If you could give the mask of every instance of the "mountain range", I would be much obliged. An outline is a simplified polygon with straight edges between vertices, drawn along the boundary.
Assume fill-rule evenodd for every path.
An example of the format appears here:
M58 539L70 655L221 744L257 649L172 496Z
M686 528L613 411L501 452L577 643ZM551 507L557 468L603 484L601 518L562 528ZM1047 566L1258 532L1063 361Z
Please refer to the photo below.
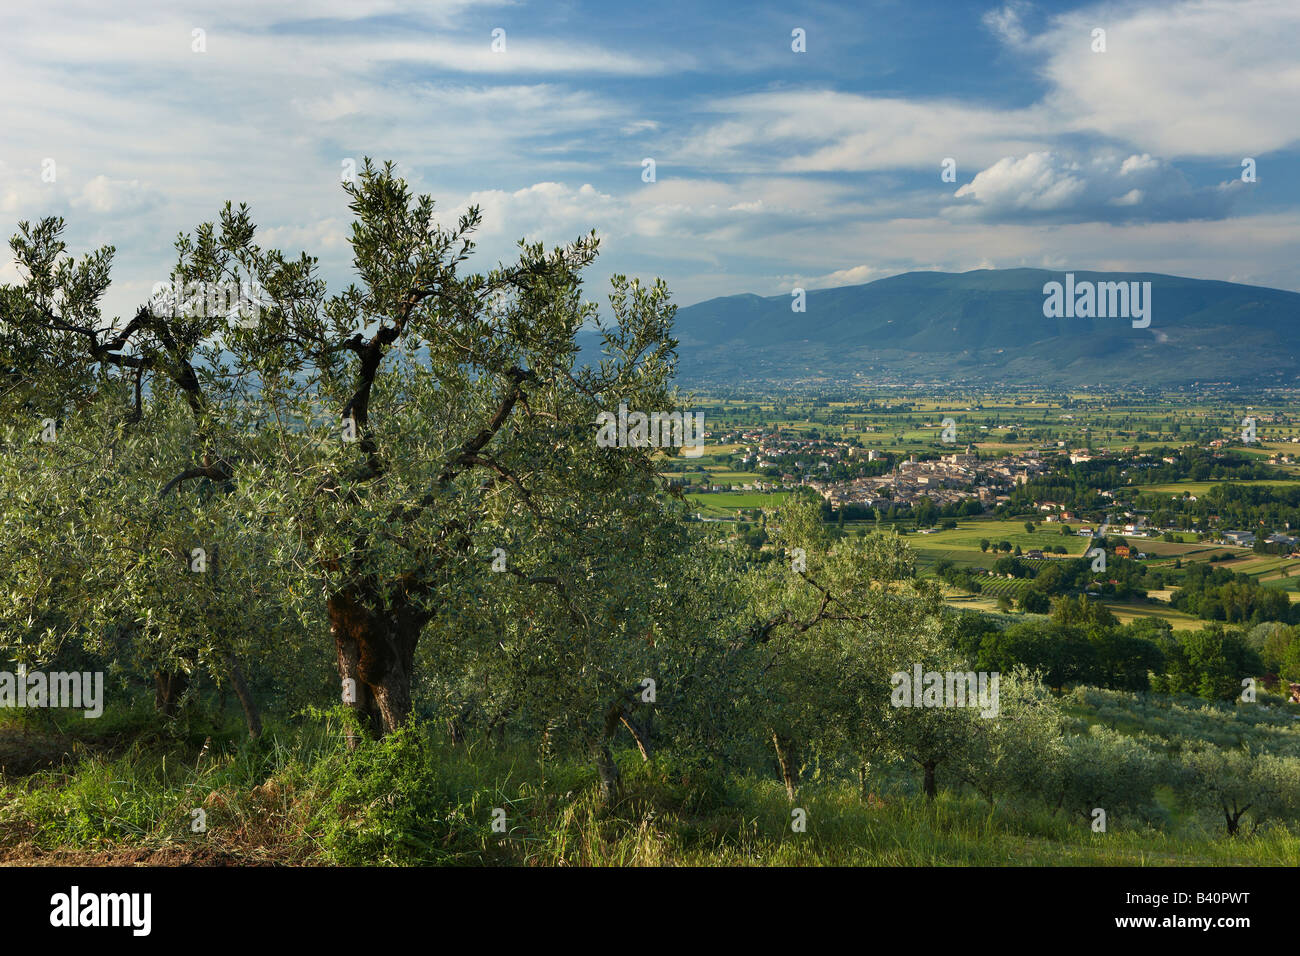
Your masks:
M1295 344L1300 327L1300 293L1221 281L1204 280L1150 273L1072 272L1019 268L958 273L910 272L859 285L806 291L805 312L792 311L792 294L763 297L746 293L713 299L677 310L674 332L680 343L678 380L684 384L851 382L1171 386L1228 382L1239 387L1289 385L1300 383L1300 351ZM1045 286L1053 281L1076 291L1091 283L1137 283L1150 294L1149 326L1139 328L1127 317L1069 317L1045 316ZM584 344L587 353L598 342L587 333Z

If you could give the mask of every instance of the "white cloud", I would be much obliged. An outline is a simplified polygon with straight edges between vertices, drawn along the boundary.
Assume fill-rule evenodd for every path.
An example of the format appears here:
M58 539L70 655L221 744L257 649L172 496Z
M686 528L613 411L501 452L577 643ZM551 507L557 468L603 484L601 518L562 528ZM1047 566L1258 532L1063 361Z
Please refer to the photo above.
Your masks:
M149 17L118 19L88 11L79 15L58 7L43 11L40 19L25 17L26 11L0 10L0 26L10 43L6 56L62 65L120 65L127 75L156 75L160 67L199 81L219 75L224 81L236 78L236 71L251 71L252 76L275 74L313 77L342 85L349 76L360 78L392 66L474 74L556 74L571 73L640 76L658 75L690 68L695 61L677 50L647 55L513 30L507 31L505 50L494 53L491 30L422 30L374 22L365 30L320 30L325 19L348 20L347 16L305 19L296 25L291 17L268 23L262 18L229 17L210 8L155 10ZM420 7L404 6L405 14L422 20ZM195 30L202 30L203 50L196 50Z
M585 184L575 189L557 182L541 182L516 191L491 190L475 191L458 204L450 215L444 218L450 223L470 206L477 205L482 209L483 223L479 236L486 238L498 238L512 242L519 238L556 244L572 240L594 228L601 234L606 230L604 224L619 219L625 207L613 197ZM504 244L497 244L504 251Z
M673 157L698 166L716 166L735 172L821 172L881 170L905 168L934 168L937 177L941 160L952 155L960 165L986 165L1007 154L1030 151L1043 145L1042 129L1050 127L1050 118L1042 108L1007 110L974 106L953 100L927 100L877 97L824 90L750 94L713 101L707 110L729 117L688 135Z
M625 124L621 129L621 133L625 136L632 136L641 133L657 131L661 125L659 122L651 120L638 120L633 122Z
M1243 157L1279 149L1300 141L1300 62L1295 53L1300 44L1300 5L1291 0L1194 0L1138 6L1105 4L1057 16L1047 31L1030 43L1045 59L1043 74L1054 88L1048 102L1065 128L1112 137L1165 157ZM1106 29L1106 52L1091 52L1091 30Z
M0 159L0 214L8 216L16 213L21 209L24 191L18 180L19 173Z
M793 276L794 280L805 288L831 288L843 286L865 284L897 273L898 269L885 266L863 264L844 269L836 270L827 274L816 276Z
M982 19L985 26L1003 41L1016 46L1024 44L1029 36L1022 22L1022 18L1029 8L1029 4L1023 0L1012 0L999 7L988 11Z
M1133 219L1162 219L1177 220L1222 218L1241 189L1241 182L1208 189L1194 189L1177 169L1147 154L1132 155L1120 161L1115 153L1102 153L1081 161L1051 152L1035 152L1022 157L1006 157L981 172L954 194L968 203L945 211L952 215L1004 220L1017 218L1070 221Z

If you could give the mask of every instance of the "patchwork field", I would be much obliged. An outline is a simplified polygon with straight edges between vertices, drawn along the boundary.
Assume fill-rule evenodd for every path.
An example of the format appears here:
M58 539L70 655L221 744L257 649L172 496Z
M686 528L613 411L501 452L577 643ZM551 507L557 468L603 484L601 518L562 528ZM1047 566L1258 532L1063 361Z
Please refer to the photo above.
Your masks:
M1159 538L1142 538L1125 536L1126 542L1132 547L1136 547L1154 558L1186 558L1194 556L1204 560L1214 553L1232 553L1241 549L1230 548L1211 544L1191 541L1185 542L1166 542Z
M1250 406L1226 400L1219 403L1187 403L1184 397L1135 397L1128 402L1087 392L1053 394L1050 398L1028 392L987 394L978 390L942 400L922 387L879 390L866 383L856 389L861 398L794 397L760 400L698 395L694 407L703 409L710 429L740 426L780 427L782 433L805 433L815 430L824 438L857 438L866 446L893 452L911 452L938 447L939 421L952 416L958 428L957 443L974 443L982 452L1021 451L1029 444L1081 448L1087 446L1149 450L1204 442L1216 437L1232 441L1239 437L1243 416L1256 416L1259 444L1244 450L1249 456L1300 455L1300 442L1286 441L1296 435L1298 426L1291 423L1296 409L1289 405ZM1300 474L1300 466L1285 466L1285 470Z
M1109 452L1204 445L1216 437L1235 443L1243 416L1257 416L1260 444L1241 450L1262 460L1278 455L1300 455L1300 444L1285 441L1296 432L1295 407L1220 401L1188 402L1185 397L1102 397L1087 390L1053 395L964 393L940 398L920 388L876 389L863 385L860 397L787 395L768 399L703 397L697 400L714 435L748 431L849 442L895 455L931 452L943 448L938 438L943 418L956 421L958 445L972 444L981 454L1023 453L1026 448ZM1004 540L1024 553L1041 548L1049 560L1082 558L1091 541L1074 533L1080 527L1096 527L1096 519L1069 521L1072 533L1063 535L1059 524L1040 524L1035 516L1035 530L1026 532L1024 519L965 518L952 530L920 530L900 521L922 571L931 572L940 561L962 568L991 568L1004 553L996 547ZM753 509L776 509L787 493L744 491L740 485L780 480L772 467L763 472L739 470L739 456L753 441L709 445L707 454L690 462L675 458L664 477L696 484L733 485L735 492L687 495L696 510L707 519L746 520ZM1122 539L1152 567L1178 573L1174 565L1209 562L1300 598L1300 561L1197 540L1195 532L1179 532L1173 541L1119 534L1113 527L1109 536ZM993 611L1000 597L1015 602L1027 586L1023 580L987 579L981 595L948 594L952 604ZM1121 621L1158 615L1180 629L1199 627L1198 621L1161 603L1111 603ZM1201 496L1217 485L1236 482L1232 479L1170 481L1135 487L1140 494ZM1299 466L1274 466L1288 478L1241 479L1239 483L1267 487L1300 487ZM852 536L878 529L876 522L848 522L839 527ZM788 462L779 466L783 472L800 470ZM1066 548L1066 555L1051 555L1058 545ZM982 538L991 542L987 551L979 550Z
M1067 550L1067 556L1081 557L1088 548L1088 539L1073 535L1062 535L1059 526L1044 525L1038 527L1045 530L1025 531L1024 521L969 519L959 521L956 529L937 531L928 534L918 533L908 535L908 542L917 553L918 563L924 567L930 567L940 560L947 559L959 565L991 567L1004 552L995 552L991 546L988 552L980 551L980 541L987 538L994 546L1005 539L1014 547L1019 545L1025 553L1032 549L1048 549L1063 545Z

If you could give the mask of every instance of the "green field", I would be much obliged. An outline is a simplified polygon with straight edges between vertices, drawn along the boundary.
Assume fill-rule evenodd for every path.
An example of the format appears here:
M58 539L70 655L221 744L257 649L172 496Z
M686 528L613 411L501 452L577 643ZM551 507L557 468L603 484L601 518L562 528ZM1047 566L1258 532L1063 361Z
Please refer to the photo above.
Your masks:
M986 538L994 545L1003 540L1009 541L1013 548L1018 544L1025 553L1032 549L1047 549L1057 546L1065 546L1070 557L1081 557L1087 549L1089 540L1073 534L1062 536L1059 525L1040 525L1033 533L1025 531L1024 520L960 519L956 529L937 531L930 534L909 534L907 540L917 554L918 562L922 567L931 567L940 560L947 559L960 566L975 566L990 567L1003 553L994 551L980 552L980 540Z
M778 509L790 492L719 492L703 494L690 494L686 496L698 509L701 514L707 517L734 517L739 509Z
M1127 624L1139 619L1158 618L1169 622L1175 630L1198 630L1207 626L1207 622L1172 608L1160 602L1148 603L1133 601L1129 602L1105 601L1106 606L1122 623Z
M1239 480L1220 480L1210 481L1194 481L1190 480L1150 485L1136 485L1140 492L1170 493L1180 495L1184 492L1199 496L1205 493L1212 487L1222 484L1235 484L1249 486L1291 487L1300 486L1300 481L1292 481L1277 479Z

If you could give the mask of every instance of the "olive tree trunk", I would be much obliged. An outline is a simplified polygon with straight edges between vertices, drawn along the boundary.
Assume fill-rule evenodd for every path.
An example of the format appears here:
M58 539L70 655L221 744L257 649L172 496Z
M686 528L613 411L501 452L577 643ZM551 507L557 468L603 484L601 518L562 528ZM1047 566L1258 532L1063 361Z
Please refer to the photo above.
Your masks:
M339 674L343 681L354 680L355 698L349 704L358 711L367 730L378 740L407 722L412 710L411 690L415 651L421 629L428 619L428 615L399 600L388 610L377 612L371 609L382 606L372 593L354 589L333 595L327 601L331 632L335 642Z
M240 665L234 655L227 653L226 658L231 683L239 700L244 713L250 738L255 739L260 738L263 730L259 710L246 681Z
M923 789L926 800L931 802L935 799L937 792L936 772L937 766L937 761L932 760L928 760L923 762L922 766L923 770Z
M788 798L791 803L795 802L799 771L797 762L798 758L793 742L788 738L774 732L772 738L783 782L785 786Z

